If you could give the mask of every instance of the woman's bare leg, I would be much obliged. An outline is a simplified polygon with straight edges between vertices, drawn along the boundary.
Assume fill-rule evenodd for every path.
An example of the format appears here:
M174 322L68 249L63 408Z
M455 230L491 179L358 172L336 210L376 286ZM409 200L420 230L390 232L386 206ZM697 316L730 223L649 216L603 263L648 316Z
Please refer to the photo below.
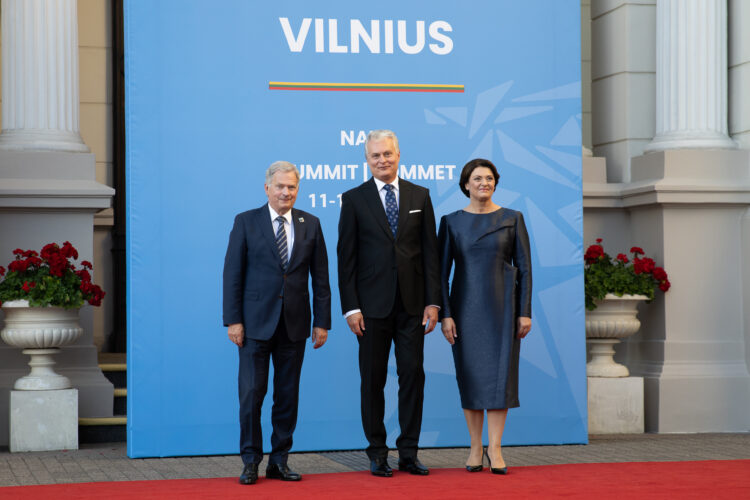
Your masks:
M482 432L484 417L484 411L480 410L464 409L464 413L471 440L471 451L466 463L467 466L481 465L483 454Z
M508 409L501 410L487 410L489 444L487 452L493 468L500 468L507 467L502 456L501 443Z

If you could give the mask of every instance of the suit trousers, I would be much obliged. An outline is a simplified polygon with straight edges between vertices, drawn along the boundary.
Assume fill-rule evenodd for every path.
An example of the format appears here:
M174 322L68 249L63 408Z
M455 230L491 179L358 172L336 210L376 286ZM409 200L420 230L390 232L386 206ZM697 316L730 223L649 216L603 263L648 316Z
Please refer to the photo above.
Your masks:
M274 368L273 389L271 452L269 458L269 464L285 464L292 445L292 436L296 426L298 410L300 377L305 348L305 340L291 341L288 336L282 314L272 339L266 340L256 340L245 338L242 347L239 347L239 365L238 384L240 408L240 452L244 464L260 463L263 457L263 445L261 423L261 407L267 391L269 367L269 359L272 359Z
M401 432L396 441L400 459L416 458L421 426L425 376L423 367L424 353L424 327L421 323L422 317L413 316L405 311L400 294L397 293L391 313L385 318L364 318L366 329L363 336L357 337L359 344L359 363L361 379L361 413L364 432L369 445L366 451L369 459L386 458L388 451L386 443L387 434L383 419L385 410L384 391L388 373L388 361L392 342L395 347L396 368L399 386L398 397L399 424Z

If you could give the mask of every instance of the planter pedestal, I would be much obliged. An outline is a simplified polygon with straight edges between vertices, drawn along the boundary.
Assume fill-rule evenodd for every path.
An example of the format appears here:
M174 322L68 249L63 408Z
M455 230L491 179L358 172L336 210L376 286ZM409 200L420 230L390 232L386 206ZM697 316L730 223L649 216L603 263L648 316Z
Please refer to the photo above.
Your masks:
M627 434L644 432L644 381L642 377L630 377L628 368L614 361L614 346L623 339L634 334L640 329L640 322L637 318L637 304L648 297L627 295L620 297L608 294L603 301L597 301L597 309L586 312L586 333L590 359L587 365L588 407L588 434Z
M32 391L18 390L10 391L10 434L9 447L11 452L66 450L78 450L78 392L75 388L62 390L36 390Z
M3 341L9 345L22 348L22 353L30 356L31 372L15 381L14 390L10 391L10 432L9 447L11 452L78 449L78 389L71 389L71 381L65 376L55 373L53 369L55 362L51 357L60 351L59 347L73 343L82 335L83 331L79 324L79 309L69 310L57 307L30 307L27 300L5 302L2 307L5 314L5 325L0 334Z
M587 376L592 377L626 377L630 374L627 367L614 361L615 345L620 342L620 339L593 339L587 339L591 361L587 363Z
M640 377L587 377L588 395L588 433L593 435L606 434L638 434L644 432L644 379Z
M35 349L23 349L22 353L31 357L31 359L28 364L31 368L31 372L27 375L17 380L14 385L14 390L24 391L55 390L71 388L71 381L66 377L56 373L53 369L55 362L52 356L60 351L58 348Z

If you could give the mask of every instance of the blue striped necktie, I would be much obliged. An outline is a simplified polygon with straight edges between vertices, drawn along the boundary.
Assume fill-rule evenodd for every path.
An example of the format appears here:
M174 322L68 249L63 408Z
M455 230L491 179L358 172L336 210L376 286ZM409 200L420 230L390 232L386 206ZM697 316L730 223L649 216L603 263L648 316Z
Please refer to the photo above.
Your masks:
M387 184L383 187L386 189L385 204L385 209L388 221L393 234L395 236L397 232L398 222L398 210L394 190L394 186L390 184Z
M275 237L275 239L279 252L282 268L286 270L288 263L288 249L287 238L285 228L285 219L281 216L279 216L275 219L279 224Z

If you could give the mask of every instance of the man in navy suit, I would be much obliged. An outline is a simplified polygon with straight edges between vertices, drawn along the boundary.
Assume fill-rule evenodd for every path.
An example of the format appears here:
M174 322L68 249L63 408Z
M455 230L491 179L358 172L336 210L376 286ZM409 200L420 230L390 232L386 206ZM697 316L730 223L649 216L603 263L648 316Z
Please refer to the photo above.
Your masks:
M331 322L327 251L319 220L312 214L293 208L299 188L299 171L290 162L275 162L266 170L265 187L268 204L237 215L229 239L223 274L223 319L229 338L239 349L240 450L244 468L239 480L241 484L254 484L258 477L258 465L263 457L261 424L261 406L267 391L269 359L273 360L274 369L271 450L265 477L291 481L300 481L301 475L289 469L287 460L297 419L300 375L306 340L310 335L311 313L308 286L308 275L312 280L312 339L315 350L325 344Z
M423 355L424 335L432 331L436 325L441 298L437 243L434 214L428 190L399 178L400 152L397 137L390 130L374 130L368 135L365 145L365 156L373 178L343 194L337 247L339 284L342 310L351 331L358 336L361 383L361 413L364 432L369 444L367 450L373 476L392 477L392 470L387 462L386 430L384 424L384 388L387 377L387 365L391 344L395 345L395 352L399 387L398 398L399 421L401 433L396 442L399 454L398 469L417 475L426 475L430 472L416 457L421 426L424 384Z

